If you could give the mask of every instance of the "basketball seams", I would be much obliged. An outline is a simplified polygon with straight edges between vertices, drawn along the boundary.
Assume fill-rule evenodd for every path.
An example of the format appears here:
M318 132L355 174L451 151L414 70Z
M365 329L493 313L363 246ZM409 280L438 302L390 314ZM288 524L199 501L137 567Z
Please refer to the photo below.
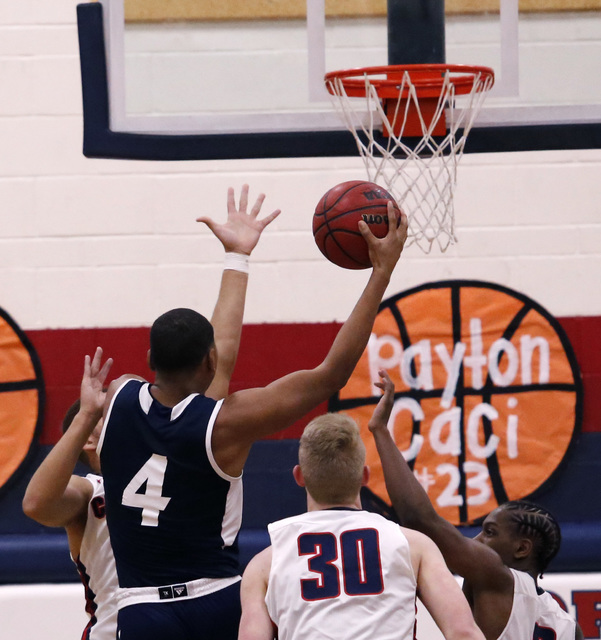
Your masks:
M323 199L324 209L325 214L338 204L342 198L355 189L358 185L365 185L369 183L362 181L351 181L346 183L342 183L342 185L346 185L346 188L336 197L336 187L328 191L325 195ZM332 204L325 208L326 201L329 195L334 195L336 198Z
M341 183L333 187L323 195L316 208L313 218L313 234L317 245L323 255L334 264L349 269L364 269L371 267L368 246L357 226L362 218L369 226L376 237L384 237L388 228L388 202L392 201L395 205L396 214L400 217L400 209L390 194L384 187L368 181L356 180Z
M363 268L370 267L369 263L366 264L358 260L350 254L347 251L340 243L337 237L339 235L355 235L361 236L360 233L342 229L339 229L330 231L326 234L323 240L327 254L329 254L328 247L328 239L335 243L339 250L343 254L350 260L357 265Z
M316 234L322 228L348 215L352 215L358 212L365 211L371 211L375 215L388 216L386 204L381 203L379 204L372 204L350 210L346 210L337 214L337 215L330 217L325 217L334 207L328 210L318 214L316 212L316 216L324 216L324 220L315 230ZM383 209L385 213L379 213ZM361 235L359 231L357 231L357 235ZM378 213L373 212L374 208Z

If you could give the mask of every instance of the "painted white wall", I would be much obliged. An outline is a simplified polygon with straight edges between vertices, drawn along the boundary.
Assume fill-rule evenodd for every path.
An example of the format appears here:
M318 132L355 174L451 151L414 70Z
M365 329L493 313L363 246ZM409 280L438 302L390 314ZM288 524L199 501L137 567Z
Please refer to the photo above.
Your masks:
M266 192L265 211L280 207L283 213L266 233L254 257L246 319L247 323L343 320L347 315L367 278L367 273L346 271L329 264L316 249L311 232L311 213L322 194L337 182L366 176L360 158L294 159L165 163L84 159L82 152L82 121L75 2L59 0L50 4L37 0L25 0L0 6L0 142L0 303L24 329L149 325L157 314L172 306L190 305L210 313L216 296L223 251L207 230L193 221L201 213L224 219L226 187L250 183L251 195ZM459 169L456 206L458 244L442 255L436 248L427 256L414 247L408 249L390 285L389 294L433 279L466 278L490 280L525 292L557 316L601 314L601 297L595 294L601 274L601 150L578 151L464 156Z

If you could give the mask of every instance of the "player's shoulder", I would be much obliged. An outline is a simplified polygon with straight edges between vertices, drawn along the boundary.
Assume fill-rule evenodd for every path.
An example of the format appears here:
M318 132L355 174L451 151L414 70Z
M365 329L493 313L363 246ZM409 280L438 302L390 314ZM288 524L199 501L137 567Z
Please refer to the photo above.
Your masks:
M422 548L426 549L433 546L437 548L435 543L430 537L423 533L417 530L411 529L398 525L398 527L401 532L405 537L410 545L417 548Z
M128 383L135 381L139 384L141 384L148 382L143 378L134 374L124 374L118 377L111 381L108 387L107 393L109 394L114 393L120 389Z
M85 476L77 475L72 475L69 481L69 488L78 492L84 498L88 501L92 498L95 493L95 485L96 483L95 478L100 478L103 487L103 482L101 477L90 473Z
M88 473L84 478L90 485L92 489L92 493L93 497L104 495L104 480L102 476L94 473Z
M244 571L244 577L245 581L256 579L262 579L267 582L271 567L272 559L272 547L268 546L251 558Z
M122 396L124 388L130 383L137 383L137 387L148 382L139 376L132 374L125 374L112 380L107 389L104 404L104 414L105 418L117 395Z

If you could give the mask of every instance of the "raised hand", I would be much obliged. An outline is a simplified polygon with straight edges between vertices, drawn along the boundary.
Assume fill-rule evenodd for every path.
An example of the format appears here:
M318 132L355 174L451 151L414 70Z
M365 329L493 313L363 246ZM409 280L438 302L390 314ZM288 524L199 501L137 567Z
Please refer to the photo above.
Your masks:
M81 384L80 399L81 406L80 411L87 414L101 416L106 394L104 386L108 373L113 363L112 358L107 359L102 365L102 358L103 352L102 348L98 347L92 359L89 355L85 355L84 368L84 372Z
M382 238L378 238L370 231L369 227L363 220L359 222L359 230L366 241L368 245L370 259L374 270L380 270L390 276L397 263L402 251L407 238L408 224L408 220L406 214L401 211L401 214L397 225L389 224L388 234ZM396 213L392 202L388 202L387 211L389 221L397 219Z
M227 201L228 218L225 224L218 224L212 218L205 216L197 218L197 222L201 222L207 225L213 233L222 243L226 252L234 252L249 255L257 244L264 228L268 225L280 214L281 210L277 209L262 219L257 219L266 195L260 194L249 213L247 214L249 185L245 184L241 190L239 206L236 206L233 187L228 188Z
M376 407L368 424L369 430L373 433L383 429L387 429L387 425L389 420L394 403L394 393L395 389L394 384L385 370L383 369L377 371L382 381L373 384L383 390L383 394Z

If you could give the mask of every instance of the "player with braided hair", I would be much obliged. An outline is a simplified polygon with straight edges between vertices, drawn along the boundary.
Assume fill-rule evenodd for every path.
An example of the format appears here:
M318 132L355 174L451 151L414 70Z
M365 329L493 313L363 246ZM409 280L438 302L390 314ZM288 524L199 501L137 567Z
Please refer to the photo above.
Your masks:
M561 533L559 525L554 517L550 512L539 505L525 500L517 500L504 503L499 508L512 512L511 519L517 526L519 534L531 538L534 544L533 556L536 561L537 571L541 576L560 549L561 541Z
M473 539L463 536L458 529L436 513L427 495L396 446L388 429L387 425L394 402L394 385L384 370L378 373L383 381L375 384L385 392L369 423L382 464L387 490L402 525L425 533L438 545L450 570L464 578L463 589L477 623L488 640L582 640L583 634L575 620L547 593L538 586L538 578L557 554L561 540L560 529L554 517L546 510L538 505L522 500L504 503L490 513L483 522L481 532Z

